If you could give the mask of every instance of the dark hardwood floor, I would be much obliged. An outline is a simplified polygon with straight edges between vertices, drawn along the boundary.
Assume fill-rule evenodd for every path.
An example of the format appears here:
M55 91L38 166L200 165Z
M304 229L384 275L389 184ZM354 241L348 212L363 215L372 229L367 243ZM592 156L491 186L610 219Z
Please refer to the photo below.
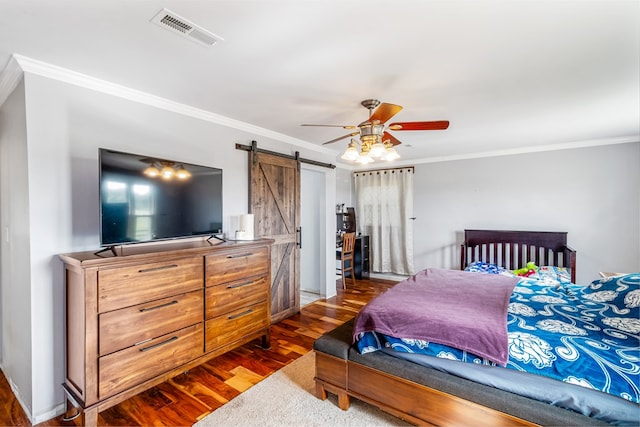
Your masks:
M209 361L191 370L100 413L98 423L105 426L190 426L268 376L311 350L315 339L349 320L372 298L395 284L391 281L371 279L367 280L358 280L356 286L349 286L347 290L343 290L341 281L336 282L337 296L324 300L319 300L303 307L299 313L271 326L271 348L267 350L261 348L257 340ZM3 373L0 377L0 426L31 426L20 405L11 391ZM60 415L37 426L79 426L79 419L65 422Z

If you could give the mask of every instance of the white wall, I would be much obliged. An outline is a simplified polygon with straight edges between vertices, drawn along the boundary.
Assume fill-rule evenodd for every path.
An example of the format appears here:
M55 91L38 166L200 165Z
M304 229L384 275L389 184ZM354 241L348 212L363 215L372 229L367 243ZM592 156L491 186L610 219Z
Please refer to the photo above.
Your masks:
M64 288L63 266L56 254L97 249L99 244L98 151L101 147L223 168L223 197L224 233L233 231L235 218L248 210L248 152L236 149L236 143L248 145L257 139L259 148L290 154L298 151L301 157L329 163L335 161L331 156L201 119L26 72L23 83L0 108L2 115L10 120L11 125L0 128L2 147L2 222L10 221L10 245L2 244L2 327L3 369L33 423L46 420L61 412L64 398L61 385L64 380ZM332 205L335 195L335 173L326 175ZM326 210L334 208L327 203Z
M344 203L346 207L351 207L355 206L355 199L353 193L353 182L352 171L348 169L337 167L336 170L336 204L342 204Z
M459 245L462 241L464 228L555 231L568 231L568 244L577 251L577 283L588 283L597 278L599 271L614 271L629 272L640 271L640 142L634 143L489 158L422 164L415 166L414 214L417 218L414 225L414 262L417 270L428 267L459 268Z
M19 392L18 398L26 409L33 408L32 393L32 342L31 338L32 320L32 290L30 284L31 275L29 229L29 189L27 161L27 137L24 82L22 82L0 108L0 253L1 262L0 289L0 315L2 344L1 363L3 371L12 373L7 378L12 388Z
M324 291L325 273L324 263L317 262L324 258L324 244L326 233L323 220L326 216L325 205L324 172L310 169L302 168L300 175L301 184L300 189L301 218L300 223L302 230L302 246L300 252L300 290L320 294Z
M414 265L417 270L429 267L460 268L460 246L465 228L553 231L568 231L568 245L577 251L577 283L586 284L597 278L600 271L640 272L640 142L475 159L416 164L414 187ZM354 203L352 170L338 168L336 177L337 191L336 203Z

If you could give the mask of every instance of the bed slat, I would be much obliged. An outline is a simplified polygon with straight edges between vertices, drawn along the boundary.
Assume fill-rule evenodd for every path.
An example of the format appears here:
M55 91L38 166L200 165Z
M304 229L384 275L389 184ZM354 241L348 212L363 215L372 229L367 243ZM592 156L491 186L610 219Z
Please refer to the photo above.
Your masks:
M499 230L475 230L465 229L465 240L461 246L461 270L473 262L480 261L493 263L508 269L513 270L526 266L527 262L532 261L540 266L549 265L570 268L571 272L571 281L576 284L576 251L567 246L567 232L525 231Z

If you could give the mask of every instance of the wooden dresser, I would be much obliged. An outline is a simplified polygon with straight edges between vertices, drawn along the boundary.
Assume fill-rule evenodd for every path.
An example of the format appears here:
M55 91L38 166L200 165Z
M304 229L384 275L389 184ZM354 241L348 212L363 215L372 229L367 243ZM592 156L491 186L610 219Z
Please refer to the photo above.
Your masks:
M59 255L65 265L66 287L66 378L64 387L68 403L82 411L82 425L96 425L99 412L110 407L205 361L257 338L262 338L262 347L269 347L270 305L270 253L272 240L237 242L177 241L151 245L133 245L120 247L114 255L108 251L97 256L93 251Z

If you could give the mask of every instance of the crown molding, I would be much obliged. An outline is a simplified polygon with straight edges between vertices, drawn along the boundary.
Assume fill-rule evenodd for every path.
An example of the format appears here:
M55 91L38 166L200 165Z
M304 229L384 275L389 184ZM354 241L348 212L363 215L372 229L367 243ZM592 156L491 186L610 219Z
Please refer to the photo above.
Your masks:
M393 167L401 167L412 166L420 164L437 163L451 161L468 160L484 158L505 156L564 150L585 148L610 145L632 143L636 143L640 142L640 135L633 135L624 137L600 139L536 146L525 147L514 149L489 151L447 156L432 157L410 160L397 160L392 163L382 162L366 165L368 170L377 168L382 169ZM342 162L337 162L336 167L340 169L344 169L356 172L364 169L353 164L346 164Z
M0 105L1 107L18 85L24 74L23 70L13 54L7 64L0 74Z
M323 154L335 156L335 152L320 146L260 127L144 92L60 67L14 53L0 75L0 107L15 89L26 72L107 94L179 114L202 120L283 142ZM523 154L627 143L640 142L640 134L615 138L599 139L504 150L498 150L457 155L434 157L402 161L394 161L393 166L403 167L412 165ZM359 169L358 165L347 164L339 160L335 163L338 168L355 171ZM373 166L368 164L369 169Z
M640 142L640 135L614 138L598 139L583 141L579 141L564 143L525 147L513 149L471 153L460 155L444 156L420 159L405 163L408 165L431 163L450 161L474 159L535 153L584 148L609 145L629 143ZM400 167L406 165L399 163Z
M184 104L94 77L17 54L13 54L7 66L0 75L0 106L16 87L17 83L24 73L30 73L73 85L129 100L138 103L232 128L252 134L284 142L302 148L325 154L335 156L334 152L323 147L267 129Z

